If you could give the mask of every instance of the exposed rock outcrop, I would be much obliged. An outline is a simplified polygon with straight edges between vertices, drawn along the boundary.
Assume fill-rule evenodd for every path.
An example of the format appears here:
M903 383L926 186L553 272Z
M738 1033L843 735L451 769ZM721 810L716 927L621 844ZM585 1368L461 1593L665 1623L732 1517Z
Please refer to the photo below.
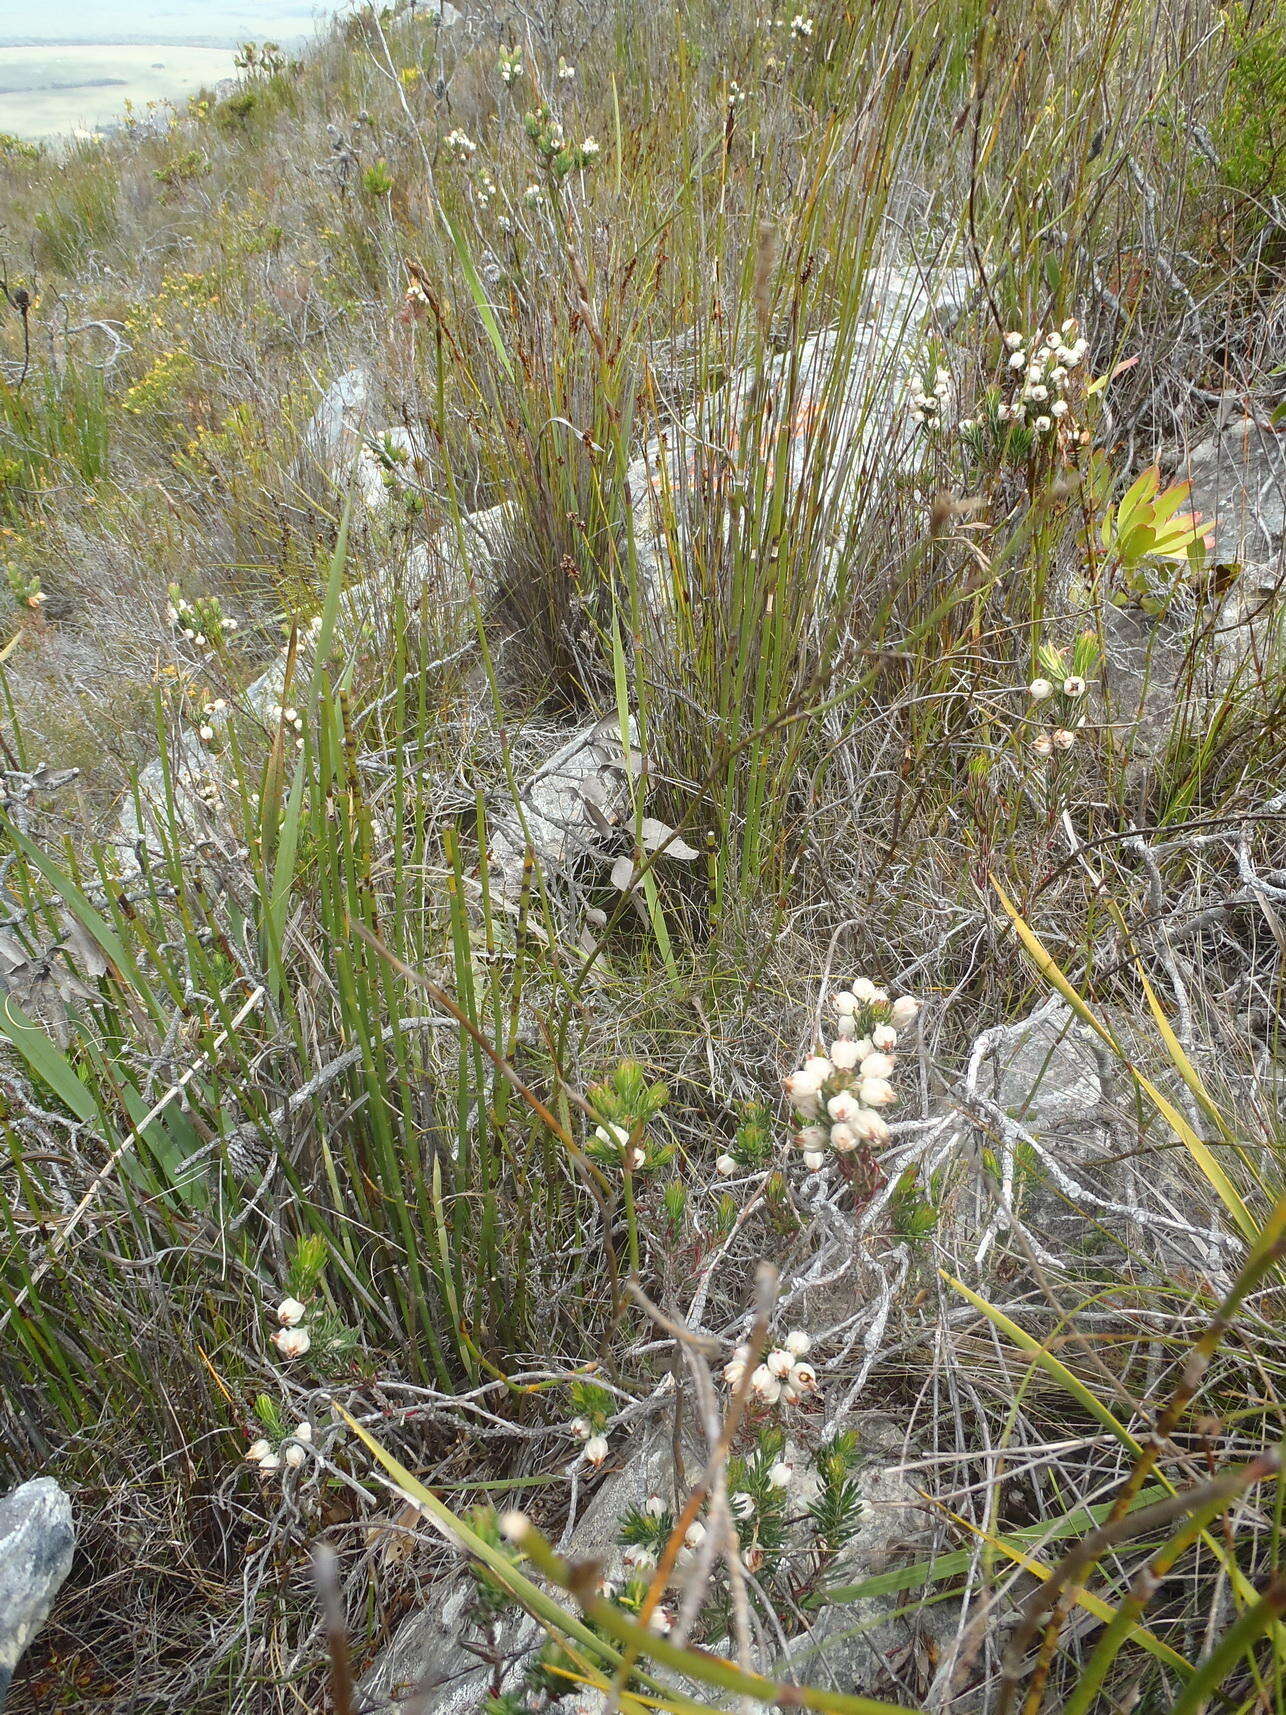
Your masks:
M24 1483L0 1500L0 1704L3 1704L17 1662L48 1614L55 1597L71 1568L75 1539L70 1499L52 1478L38 1478Z

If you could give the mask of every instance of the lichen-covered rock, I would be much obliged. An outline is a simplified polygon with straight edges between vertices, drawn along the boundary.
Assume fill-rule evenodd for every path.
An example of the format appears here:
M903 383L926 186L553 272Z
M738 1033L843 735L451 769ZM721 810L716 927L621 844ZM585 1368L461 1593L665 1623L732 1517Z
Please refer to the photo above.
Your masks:
M1103 1096L1098 1065L1088 1030L1065 1005L1042 1007L1038 1014L1011 1027L997 1044L991 1062L995 1102L1015 1117L1040 1128L1092 1117Z
M17 1662L46 1616L71 1567L75 1537L70 1500L52 1478L37 1478L21 1485L0 1500L0 1705L4 1700Z
M354 367L337 377L326 389L304 434L305 449L326 473L335 473L347 470L356 454L370 405L372 388L370 377L364 369Z
M1215 558L1250 563L1273 562L1286 540L1286 432L1256 418L1223 411L1208 435L1188 452L1181 469L1192 485L1191 504L1213 528Z
M469 1573L463 1571L435 1589L435 1599L405 1620L359 1685L360 1708L373 1712L405 1708L407 1700L419 1696L434 1715L476 1715L490 1695L518 1687L531 1654L538 1647L543 1635L537 1623L521 1610L508 1610L499 1618L489 1638L473 1621L477 1587Z

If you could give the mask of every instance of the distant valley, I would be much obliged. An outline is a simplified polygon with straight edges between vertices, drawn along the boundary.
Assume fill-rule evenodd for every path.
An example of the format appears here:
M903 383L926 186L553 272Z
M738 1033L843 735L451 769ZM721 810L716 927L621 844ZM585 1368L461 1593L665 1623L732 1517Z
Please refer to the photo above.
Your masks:
M316 18L333 9L309 0L230 0L221 6L189 0L79 0L58 8L55 16L35 12L14 0L0 0L0 131L32 142L93 133L120 123L129 101L136 112L146 112L149 103L183 103L195 92L235 73L235 49L245 40L272 40L294 47L310 36Z

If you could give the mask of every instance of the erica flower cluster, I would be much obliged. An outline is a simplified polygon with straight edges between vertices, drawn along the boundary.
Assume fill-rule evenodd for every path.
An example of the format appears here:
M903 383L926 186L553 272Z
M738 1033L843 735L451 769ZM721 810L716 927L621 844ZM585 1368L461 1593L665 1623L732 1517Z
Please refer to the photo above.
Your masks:
M994 417L999 424L1013 423L1029 429L1038 436L1050 433L1071 409L1067 395L1071 374L1083 361L1089 343L1078 334L1076 321L1068 318L1058 330L1046 334L1039 331L1029 338L1016 329L1004 334L1007 368L1013 384L1012 396L994 403ZM959 425L966 433L978 425L970 418Z
M226 711L227 706L225 698L217 698L203 706L201 713L201 723L198 729L198 735L202 742L208 744L212 743L216 736L215 723Z
M1090 686L1089 675L1098 663L1099 645L1094 633L1087 632L1077 639L1069 662L1063 651L1045 643L1038 651L1039 672L1026 689L1032 708L1028 716L1031 749L1039 756L1048 757L1057 751L1070 751L1075 745L1079 729L1085 725L1084 707Z
M288 1436L274 1444L267 1438L256 1439L247 1449L244 1457L246 1461L256 1464L261 1473L270 1474L284 1467L297 1468L304 1463L312 1436L311 1424L301 1420Z
M307 1307L297 1299L288 1296L278 1304L275 1314L280 1327L272 1339L283 1359L291 1360L304 1356L311 1348L312 1340L308 1329L302 1325L307 1314Z
M168 589L167 619L185 640L211 644L238 629L238 621L223 614L218 597L197 597L188 601L178 584L171 584Z
M638 1170L646 1164L646 1153L642 1147L631 1146L629 1128L610 1122L594 1129L592 1138L593 1152L602 1159L621 1162L632 1170Z
M601 146L593 136L586 137L580 144L568 142L561 123L547 105L543 104L524 116L524 127L528 137L550 173L557 179L565 178L571 172L589 167L601 155Z
M265 708L265 716L271 722L279 723L284 731L288 729L295 734L296 748L302 748L304 743L303 736L304 721L298 710L293 706L272 703Z
M592 1422L588 1417L578 1416L571 1420L570 1427L572 1431L583 1443L582 1455L588 1463L595 1467L601 1466L610 1451L607 1437L600 1431L596 1431Z
M834 997L832 1005L837 1021L835 1039L825 1054L812 1055L799 1070L785 1080L785 1088L795 1112L803 1122L794 1140L803 1153L805 1167L815 1171L825 1166L827 1149L842 1157L886 1141L890 1133L881 1111L897 1100L893 1082L899 1033L915 1022L920 1004L909 995L890 1001L887 992L864 977Z
M628 1060L621 1062L608 1079L590 1088L588 1097L599 1120L587 1139L586 1150L590 1157L604 1166L627 1168L632 1172L664 1166L673 1152L671 1147L649 1137L647 1127L663 1110L669 1097L665 1083L649 1081L639 1063Z
M478 146L461 128L455 128L444 137L443 143L448 152L458 161L467 161L473 156Z
M911 393L912 419L928 428L941 426L945 406L950 394L950 378L947 370L939 365L935 369L932 383L923 385Z
M762 1362L750 1374L750 1391L767 1406L782 1403L795 1406L804 1396L817 1392L818 1384L815 1368L805 1361L811 1346L811 1337L803 1330L793 1330L787 1334L782 1345L769 1351ZM751 1355L750 1347L744 1344L737 1347L732 1358L723 1370L723 1379L730 1388L739 1386L746 1374Z

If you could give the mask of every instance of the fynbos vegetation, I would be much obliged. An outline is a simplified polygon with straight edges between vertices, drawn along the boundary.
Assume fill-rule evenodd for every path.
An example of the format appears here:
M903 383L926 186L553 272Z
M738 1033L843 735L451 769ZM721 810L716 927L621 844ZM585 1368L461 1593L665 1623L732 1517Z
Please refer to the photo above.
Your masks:
M204 1715L425 1708L521 1715L721 1709L1285 1715L1282 985L1286 952L1286 688L1280 603L1285 535L1286 111L1281 22L1261 6L1108 0L649 5L581 0L506 8L358 6L301 57L247 43L236 82L97 141L35 150L1 137L0 536L9 606L0 648L0 1476L58 1479L79 1531L73 1570L13 1679L9 1709Z

